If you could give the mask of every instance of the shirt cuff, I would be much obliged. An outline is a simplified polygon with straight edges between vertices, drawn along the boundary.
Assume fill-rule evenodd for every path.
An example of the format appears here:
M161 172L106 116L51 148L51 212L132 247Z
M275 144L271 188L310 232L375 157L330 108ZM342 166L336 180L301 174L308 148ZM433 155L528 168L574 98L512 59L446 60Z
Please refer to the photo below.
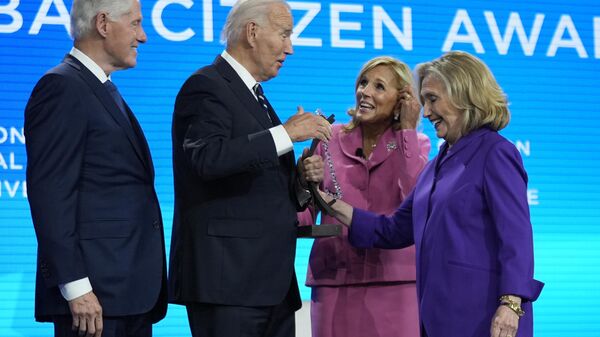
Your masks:
M76 298L86 294L92 291L92 288L88 277L81 279L63 284L59 284L59 288L62 295L68 302Z
M279 125L269 129L274 141L278 157L289 152L293 149L293 144L283 125Z

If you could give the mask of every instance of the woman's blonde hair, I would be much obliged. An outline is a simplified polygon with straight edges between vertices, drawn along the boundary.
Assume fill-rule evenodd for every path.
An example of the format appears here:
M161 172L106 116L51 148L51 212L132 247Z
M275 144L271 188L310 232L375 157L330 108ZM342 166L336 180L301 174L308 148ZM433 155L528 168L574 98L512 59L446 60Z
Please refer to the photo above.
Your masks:
M486 125L496 131L501 130L509 123L510 115L506 96L489 69L481 60L468 53L460 51L451 51L432 61L417 65L418 91L420 93L423 81L426 76L433 76L444 83L451 105L463 113L462 120L462 134L465 135L471 131ZM420 101L424 106L424 98L419 94Z
M369 71L378 66L386 66L393 73L395 81L393 83L396 89L401 90L408 85L413 86L413 77L410 68L403 62L395 58L388 56L380 56L372 59L365 63L358 74L355 84L355 91L356 91L363 76ZM343 127L344 131L348 132L359 126L359 121L355 119L356 112L356 108L350 108L347 113L352 117L350 122ZM400 120L393 120L392 125L393 129L400 129Z

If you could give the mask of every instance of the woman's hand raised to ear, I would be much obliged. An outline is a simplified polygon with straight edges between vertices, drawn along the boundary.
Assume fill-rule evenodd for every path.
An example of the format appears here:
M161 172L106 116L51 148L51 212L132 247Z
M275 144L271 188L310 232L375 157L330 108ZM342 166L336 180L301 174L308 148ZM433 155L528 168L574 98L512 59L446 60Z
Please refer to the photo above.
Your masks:
M396 107L397 111L393 112L399 114L401 129L416 129L419 119L421 111L421 106L416 96L414 95L412 86L408 85L403 89L399 93L399 99L398 103Z

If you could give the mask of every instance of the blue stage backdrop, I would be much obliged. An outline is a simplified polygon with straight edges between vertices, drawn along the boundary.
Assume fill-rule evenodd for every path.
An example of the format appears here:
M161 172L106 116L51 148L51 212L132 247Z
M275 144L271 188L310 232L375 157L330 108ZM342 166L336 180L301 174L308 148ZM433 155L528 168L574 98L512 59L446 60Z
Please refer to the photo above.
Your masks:
M402 59L412 67L450 50L463 50L476 54L489 65L508 96L513 120L502 133L519 148L529 175L529 197L535 241L536 277L547 284L535 307L536 335L541 337L600 336L600 154L600 134L597 119L600 114L600 2L587 0L423 1L372 1L338 0L332 1L290 1L295 21L294 36L294 55L288 58L278 77L265 85L265 90L283 121L301 105L310 112L319 108L327 114L335 113L339 122L347 122L346 110L354 104L354 78L364 62L377 55L389 55ZM26 159L23 130L23 111L34 84L45 71L61 61L72 45L68 31L71 0L0 0L0 179L0 336L51 336L51 325L34 323L33 312L36 242L28 206L25 176ZM166 241L170 240L173 205L170 130L174 99L185 79L198 68L211 62L222 49L220 32L233 0L145 0L142 4L148 43L140 47L137 69L113 74L113 78L138 117L149 141L157 173L156 185L163 212ZM168 316L155 329L155 336L188 336L189 332L183 309L170 305ZM296 263L298 279L303 283L312 240L300 240ZM440 145L429 123L423 120L421 128L432 140L432 145ZM303 299L310 299L310 289L302 287ZM295 147L298 155L307 143Z

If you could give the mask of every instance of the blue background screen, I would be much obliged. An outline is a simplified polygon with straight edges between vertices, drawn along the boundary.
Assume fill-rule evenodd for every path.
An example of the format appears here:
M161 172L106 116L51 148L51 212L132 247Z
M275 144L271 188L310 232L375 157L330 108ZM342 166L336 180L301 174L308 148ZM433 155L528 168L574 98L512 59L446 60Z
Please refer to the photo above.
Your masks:
M512 121L502 133L520 149L529 177L529 200L532 218L536 259L536 277L547 284L535 307L535 329L537 337L600 336L600 225L600 133L595 119L600 113L600 2L579 0L507 1L390 1L291 1L295 23L294 54L287 59L278 77L264 84L265 91L282 120L286 120L300 104L308 111L322 110L326 115L335 114L338 122L349 121L345 111L354 105L354 79L365 61L379 55L392 55L413 67L451 50L463 50L475 54L486 62L509 97ZM33 317L36 241L28 207L25 176L26 158L23 131L23 111L32 89L44 72L61 61L72 45L68 31L71 0L0 0L0 203L0 336L49 336L53 330L50 324L35 324ZM139 48L138 65L135 69L114 73L112 78L139 119L150 145L156 170L156 186L163 213L166 241L170 241L173 204L170 127L175 96L186 78L197 69L211 62L223 49L219 34L233 2L225 0L144 0L142 6L148 42ZM155 327L155 336L180 336L189 334L184 309L170 305L168 317ZM304 281L311 240L299 240L296 264L300 284ZM439 143L429 122L424 120L419 128L432 139L434 157ZM310 289L301 286L303 299L310 299ZM296 144L296 155L309 144Z

